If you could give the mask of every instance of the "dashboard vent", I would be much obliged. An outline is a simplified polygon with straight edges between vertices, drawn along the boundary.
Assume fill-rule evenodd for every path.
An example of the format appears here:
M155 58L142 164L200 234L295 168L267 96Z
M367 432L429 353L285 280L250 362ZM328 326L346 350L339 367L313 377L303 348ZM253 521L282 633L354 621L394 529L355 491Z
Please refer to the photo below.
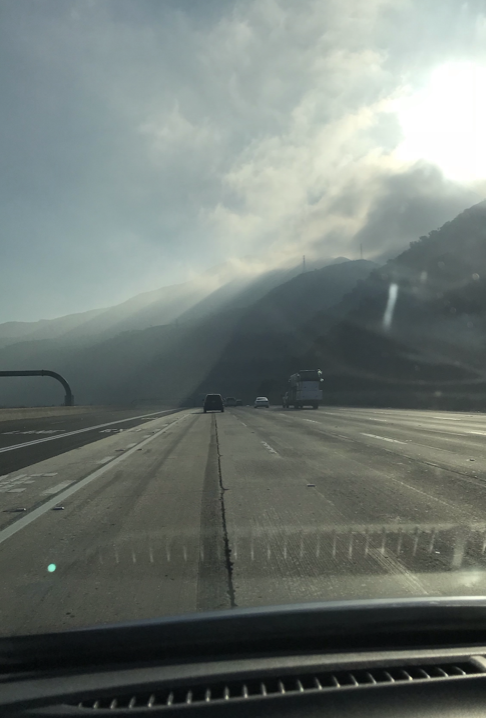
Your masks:
M319 692L415 681L429 681L463 677L483 673L483 669L472 662L460 662L451 664L410 665L347 671L321 672L246 680L185 685L181 685L173 688L166 687L152 692L140 692L129 694L94 698L75 704L79 709L101 711L120 711L161 709L179 706L227 701L264 698L277 695L296 694L310 691Z

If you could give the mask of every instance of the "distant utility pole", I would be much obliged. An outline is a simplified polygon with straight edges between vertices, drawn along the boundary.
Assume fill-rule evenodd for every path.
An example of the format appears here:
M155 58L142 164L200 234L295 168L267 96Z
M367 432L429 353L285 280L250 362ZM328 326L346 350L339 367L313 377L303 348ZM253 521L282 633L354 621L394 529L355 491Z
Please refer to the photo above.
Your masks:
M302 268L302 272L305 273L306 273L306 262L305 255L303 255Z
M360 257L362 261L363 258L363 246L361 242L360 247Z

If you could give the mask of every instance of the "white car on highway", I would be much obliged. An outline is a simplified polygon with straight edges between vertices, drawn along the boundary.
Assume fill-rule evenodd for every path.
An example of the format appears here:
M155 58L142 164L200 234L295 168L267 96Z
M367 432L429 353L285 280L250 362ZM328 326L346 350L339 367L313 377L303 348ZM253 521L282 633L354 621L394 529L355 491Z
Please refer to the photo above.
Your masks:
M254 408L261 408L259 407L269 408L269 401L267 397L257 397L255 400L254 404Z

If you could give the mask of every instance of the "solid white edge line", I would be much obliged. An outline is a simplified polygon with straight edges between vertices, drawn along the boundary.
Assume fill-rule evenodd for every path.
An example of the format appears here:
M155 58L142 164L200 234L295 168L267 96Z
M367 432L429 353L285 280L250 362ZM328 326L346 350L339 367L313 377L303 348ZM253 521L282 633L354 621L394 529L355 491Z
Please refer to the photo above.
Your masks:
M0 453L2 453L35 445L46 442L71 436L112 425L152 416L168 413L175 410L163 410L165 411L155 412L149 415L142 415L106 423L99 425L92 426L55 436L51 436L40 439L0 448Z
M127 451L114 459L109 463L98 469L84 478L76 482L70 487L60 493L17 521L1 530L0 531L0 544L30 524L66 499L98 478L111 468L121 463L141 448L160 436L177 423L184 419L188 415L184 415L148 438L141 442L134 448Z

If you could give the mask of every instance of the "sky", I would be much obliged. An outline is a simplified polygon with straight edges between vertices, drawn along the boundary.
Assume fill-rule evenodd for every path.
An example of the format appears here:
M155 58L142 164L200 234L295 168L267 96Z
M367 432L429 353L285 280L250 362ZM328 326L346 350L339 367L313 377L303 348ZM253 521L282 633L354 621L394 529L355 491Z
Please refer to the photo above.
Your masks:
M0 321L34 321L116 304L138 293L189 280L216 265L247 257L268 268L298 256L358 258L361 244L366 258L378 259L400 253L414 240L486 197L486 2L419 0L203 0L0 0L0 220Z

